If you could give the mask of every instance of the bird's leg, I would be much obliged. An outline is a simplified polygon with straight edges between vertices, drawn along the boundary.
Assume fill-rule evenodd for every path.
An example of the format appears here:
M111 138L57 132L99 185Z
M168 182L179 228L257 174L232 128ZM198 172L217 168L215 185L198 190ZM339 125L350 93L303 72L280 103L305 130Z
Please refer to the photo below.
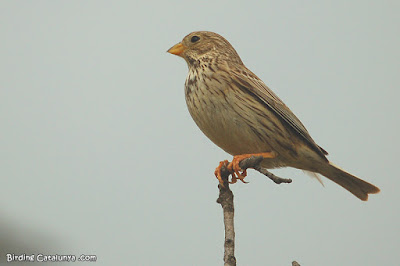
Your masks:
M249 158L253 156L261 156L264 158L274 158L278 155L273 151L271 152L260 153L254 154L243 154L234 156L232 162L227 165L228 170L232 173L232 183L234 180L234 184L236 181L236 179L239 179L244 183L248 183L244 181L244 179L247 175L247 171L240 168L239 163L243 160ZM234 178L234 174L236 174L237 178L235 176L235 181ZM239 172L242 171L241 173Z

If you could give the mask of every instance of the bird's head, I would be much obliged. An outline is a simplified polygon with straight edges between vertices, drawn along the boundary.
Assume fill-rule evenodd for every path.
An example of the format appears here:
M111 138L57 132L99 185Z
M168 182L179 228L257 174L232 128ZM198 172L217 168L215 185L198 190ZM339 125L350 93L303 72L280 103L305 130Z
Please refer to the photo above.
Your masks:
M188 63L189 67L200 63L200 61L209 60L222 60L242 64L240 57L230 43L224 38L218 34L212 32L204 31L196 31L198 32L193 32L184 37L182 41L170 48L167 52L181 57Z

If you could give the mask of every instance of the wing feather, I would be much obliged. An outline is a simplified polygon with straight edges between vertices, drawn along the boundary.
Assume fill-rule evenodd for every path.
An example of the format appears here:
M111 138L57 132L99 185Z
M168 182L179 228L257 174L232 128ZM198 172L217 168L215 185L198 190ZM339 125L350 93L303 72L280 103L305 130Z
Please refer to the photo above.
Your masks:
M305 127L301 122L283 102L274 92L267 87L267 85L248 69L245 71L238 72L233 70L234 80L238 82L238 85L245 89L254 95L269 107L272 111L276 113L281 120L288 125L314 150L327 160L325 156L328 154L324 149L317 145L310 135Z

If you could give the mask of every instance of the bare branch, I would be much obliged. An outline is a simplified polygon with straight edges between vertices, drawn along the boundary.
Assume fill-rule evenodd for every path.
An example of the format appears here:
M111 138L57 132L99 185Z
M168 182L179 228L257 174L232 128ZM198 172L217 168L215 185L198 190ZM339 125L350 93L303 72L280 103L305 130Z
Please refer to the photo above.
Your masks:
M282 178L277 176L270 172L265 168L263 168L259 165L253 167L254 169L268 177L277 184L286 183L290 183L293 181L290 179L286 178Z
M224 186L219 185L219 196L216 202L222 205L223 211L225 231L225 237L224 250L225 248L224 257L224 266L236 266L236 259L234 255L235 243L234 217L234 211L233 194L229 187L228 177L230 173L227 170L222 173L222 170L221 173Z
M234 255L235 247L234 213L234 209L233 194L229 187L229 176L231 173L227 168L227 163L220 168L221 178L224 184L218 186L219 190L219 196L216 202L222 205L223 211L225 231L224 256L224 266L236 266L236 259ZM263 174L268 177L277 184L286 183L290 183L293 181L290 179L282 178L275 175L270 172L265 168L261 167L260 164L263 159L263 156L254 156L242 160L239 164L240 168L244 170L252 168ZM292 266L300 266L296 261L292 261Z

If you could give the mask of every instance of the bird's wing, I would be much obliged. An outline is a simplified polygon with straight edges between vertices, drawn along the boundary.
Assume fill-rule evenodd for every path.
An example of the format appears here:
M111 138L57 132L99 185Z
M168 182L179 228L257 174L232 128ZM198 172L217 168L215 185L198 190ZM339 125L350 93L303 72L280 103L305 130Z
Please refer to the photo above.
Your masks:
M310 135L305 127L301 122L274 92L267 87L264 82L249 70L247 68L246 71L233 71L234 78L233 80L238 82L237 85L244 89L254 96L259 99L264 103L274 112L288 125L301 137L306 141L306 143L324 158L328 154L324 149L317 145Z

